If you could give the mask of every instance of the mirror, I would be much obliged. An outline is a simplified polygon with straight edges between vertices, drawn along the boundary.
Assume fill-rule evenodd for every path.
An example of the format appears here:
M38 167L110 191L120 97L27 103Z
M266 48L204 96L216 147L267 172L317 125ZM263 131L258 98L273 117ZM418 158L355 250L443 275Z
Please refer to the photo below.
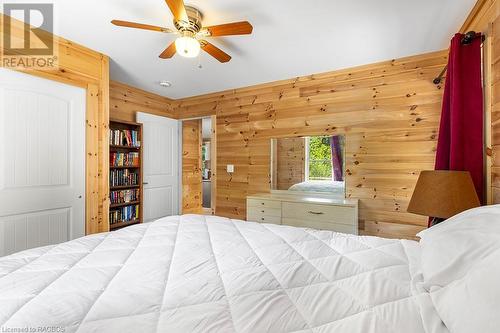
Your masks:
M327 193L345 197L345 137L341 135L334 136L322 136L291 138L280 138L271 140L271 188L274 190L280 190Z

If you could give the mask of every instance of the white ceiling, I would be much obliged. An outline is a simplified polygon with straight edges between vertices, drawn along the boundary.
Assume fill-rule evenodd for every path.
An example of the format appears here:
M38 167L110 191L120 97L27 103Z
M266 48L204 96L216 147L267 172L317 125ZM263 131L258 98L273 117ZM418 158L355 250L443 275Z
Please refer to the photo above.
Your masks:
M187 4L195 6L203 12L205 26L243 20L248 20L255 27L251 36L238 36L209 39L213 43L234 57L230 63L221 64L206 54L201 55L202 70L198 68L198 60L183 58L177 55L171 60L163 60L157 57L174 39L175 35L117 27L109 24L113 18L169 27L173 27L172 16L163 0L53 0L55 7L55 33L108 55L111 60L111 78L174 99L339 69L438 50L446 48L451 37L461 25L477 0L253 0L185 0ZM172 81L172 88L163 88L157 84L161 80ZM31 2L50 2L44 0Z

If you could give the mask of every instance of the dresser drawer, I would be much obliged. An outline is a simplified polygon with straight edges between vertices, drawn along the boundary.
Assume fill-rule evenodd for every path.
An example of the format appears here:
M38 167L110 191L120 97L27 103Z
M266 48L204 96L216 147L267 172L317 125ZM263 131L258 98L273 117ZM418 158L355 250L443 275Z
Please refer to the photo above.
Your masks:
M298 220L312 221L332 223L339 224L343 224L357 227L356 215L357 217L356 207L344 206L334 206L310 204L286 202L283 202L283 208L282 210L283 218L290 218Z
M341 233L345 233L357 235L358 233L358 229L357 225L353 225L341 224L329 222L314 220L307 220L291 218L283 218L282 221L283 225L287 225L296 227L309 228L321 230L327 230Z
M247 216L247 220L251 222L267 223L274 224L281 224L281 217L273 216L268 216L260 214L252 215L248 214Z
M251 206L247 207L247 215L250 216L254 216L261 215L268 216L281 217L282 213L280 208L276 208L258 207Z
M247 206L252 207L261 207L268 208L281 209L281 201L270 200L260 199L247 199Z

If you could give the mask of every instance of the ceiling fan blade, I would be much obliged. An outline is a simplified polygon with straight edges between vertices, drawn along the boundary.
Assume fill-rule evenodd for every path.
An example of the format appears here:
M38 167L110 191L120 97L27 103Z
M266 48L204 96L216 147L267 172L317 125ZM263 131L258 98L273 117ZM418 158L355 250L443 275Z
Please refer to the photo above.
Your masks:
M175 42L172 42L160 55L159 57L163 59L167 59L171 58L175 55L176 51L176 49Z
M224 63L228 62L231 60L231 56L230 56L212 44L204 40L201 40L200 43L203 50L208 53L219 61L219 62Z
M165 0L165 1L170 9L176 20L180 21L189 22L189 20L184 4L183 0Z
M119 20L112 20L111 23L117 26L118 26L141 29L148 30L157 31L159 32L170 33L174 31L168 28L160 27L151 25L132 22Z
M219 25L204 27L209 33L209 37L225 36L232 35L240 35L251 34L253 30L253 26L249 22L245 21L240 21L242 22L237 22Z

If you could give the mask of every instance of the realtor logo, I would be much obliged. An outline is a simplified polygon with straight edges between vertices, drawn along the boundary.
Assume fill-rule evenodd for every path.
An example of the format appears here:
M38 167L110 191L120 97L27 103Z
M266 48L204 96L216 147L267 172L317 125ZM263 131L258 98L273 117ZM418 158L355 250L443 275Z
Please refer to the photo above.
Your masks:
M54 17L53 4L45 3L5 3L3 6L3 27L2 40L3 44L2 51L2 66L7 68L22 69L54 69L57 58L55 50L55 39L53 34L54 22Z

